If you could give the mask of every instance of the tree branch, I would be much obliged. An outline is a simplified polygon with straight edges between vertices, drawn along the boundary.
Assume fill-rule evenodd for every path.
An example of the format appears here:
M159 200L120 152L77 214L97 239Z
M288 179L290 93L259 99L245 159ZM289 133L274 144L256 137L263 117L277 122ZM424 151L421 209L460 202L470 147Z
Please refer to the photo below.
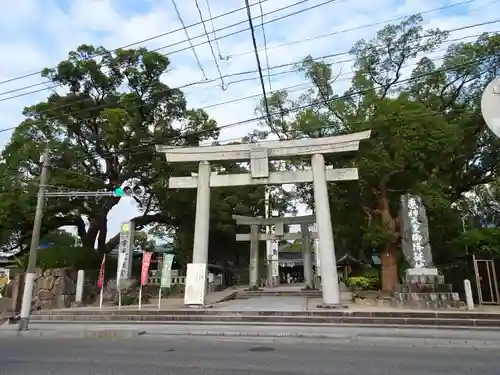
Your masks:
M152 223L168 223L168 218L164 214L158 213L160 214L148 215L142 215L135 218L130 221L134 221L135 229L141 229L145 226ZM112 250L117 247L119 243L120 232L106 242L105 251L108 252Z

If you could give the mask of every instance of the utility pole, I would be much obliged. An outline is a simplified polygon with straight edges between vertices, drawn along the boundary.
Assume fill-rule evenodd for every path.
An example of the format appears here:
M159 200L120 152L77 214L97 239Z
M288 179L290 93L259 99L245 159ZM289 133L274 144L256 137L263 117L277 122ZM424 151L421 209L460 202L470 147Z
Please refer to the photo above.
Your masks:
M37 252L39 247L40 233L43 216L43 213L45 201L45 192L48 179L50 162L48 149L46 149L42 157L42 169L40 179L35 216L30 247L28 265L26 273L24 289L20 316L19 331L23 331L28 330L29 318L30 316L36 270L37 258Z

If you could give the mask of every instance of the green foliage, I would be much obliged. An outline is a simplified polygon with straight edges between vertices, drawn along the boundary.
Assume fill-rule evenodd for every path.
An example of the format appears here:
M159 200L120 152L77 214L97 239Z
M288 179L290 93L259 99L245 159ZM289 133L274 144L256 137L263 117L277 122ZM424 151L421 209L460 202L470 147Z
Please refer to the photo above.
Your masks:
M24 111L25 119L16 129L3 152L0 167L0 217L2 224L0 231L0 243L2 249L27 251L31 234L39 172L39 156L47 145L51 151L51 170L49 184L73 190L110 190L124 182L141 184L148 192L142 200L142 214L135 219L137 233L136 248L147 249L153 245L139 230L151 224L156 235L174 237L178 259L184 263L188 261L192 250L196 195L196 190L178 191L167 188L169 176L187 176L197 171L196 163L175 165L166 164L164 156L155 150L155 145L194 146L208 139L218 139L217 123L201 109L189 108L181 90L167 86L163 78L169 74L170 60L164 55L141 48L112 51L89 45L81 45L54 69L44 69L42 76L53 85L60 86L62 94L50 94L46 100L28 107ZM64 225L76 226L83 246L72 254L70 250L53 249L46 251L43 256L54 260L43 260L44 264L56 264L55 259L66 258L65 264L73 264L82 261L76 253L81 252L84 259L91 256L87 249L97 248L101 254L118 246L118 234L108 240L107 215L118 199L110 197L94 198L50 198L46 206L42 230L42 236ZM234 259L247 254L247 244L235 242L235 225L231 215L262 215L264 207L264 188L251 186L237 189L212 189L211 249L215 249L209 257L217 261ZM274 207L285 213L290 206L289 195L278 188ZM248 170L236 163L222 163L213 167L221 173L241 172ZM245 142L265 137L264 133L256 133L254 138L248 137ZM89 225L85 225L83 215L89 219ZM102 56L96 60L88 57L97 55Z
M40 248L37 254L37 266L42 269L64 268L79 269L95 269L99 268L101 256L94 249L84 248L80 246L75 246L75 242L76 238L70 234L64 231L54 231L41 238L40 244L50 244L50 246L45 248ZM28 260L28 254L26 253L20 257L20 262L23 266L27 266Z
M421 195L427 208L435 263L447 263L463 253L456 245L455 240L461 231L461 214L454 206L464 193L480 185L494 181L500 169L500 140L496 139L486 127L480 113L479 104L482 92L487 83L500 73L500 58L496 52L500 46L500 35L484 34L475 41L443 45L449 35L439 30L424 30L422 16L415 15L397 24L383 27L372 40L361 40L352 49L356 70L350 88L343 93L335 93L333 88L336 78L333 65L315 61L308 55L299 67L314 86L294 101L287 92L273 93L270 103L275 125L289 138L313 138L343 134L372 129L371 140L363 141L357 155L329 155L326 162L337 168L358 166L360 181L339 183L330 187L329 192L336 249L339 253L352 252L352 248L362 249L367 256L374 250L395 253L400 249L399 203L401 194L410 193ZM296 193L309 207L313 207L313 196L311 186L297 186ZM446 52L442 67L427 57L429 53L445 48ZM413 58L417 60L408 80L403 74L403 68L411 66ZM490 224L498 211L490 206L488 216ZM296 169L310 162L303 160L294 161ZM494 208L498 208L498 196L493 202Z
M456 246L460 247L465 254L466 250L470 254L474 253L492 257L500 255L500 228L475 228L466 231L459 237L455 241Z
M337 75L333 66L308 56L297 66L313 86L297 98L285 91L273 92L268 99L274 128L285 138L292 139L332 136L372 129L372 139L363 142L357 155L327 155L326 162L336 168L357 166L360 180L330 184L329 195L337 254L358 251L367 256L374 250L396 253L400 244L399 199L401 194L413 193L421 196L427 208L433 252L435 263L447 263L467 250L496 253L497 230L480 228L500 224L499 194L500 142L487 129L481 116L479 103L484 86L500 73L500 35L485 34L471 42L449 43L447 33L439 30L424 30L422 16L415 15L399 23L383 27L374 38L357 42L350 51L355 61L355 74L346 92L335 92L334 85ZM42 75L64 91L24 109L24 118L4 150L0 162L0 246L3 251L27 250L31 233L40 167L39 157L45 147L50 146L53 167L49 183L70 189L103 190L130 181L145 186L147 193L142 202L142 214L135 220L138 236L136 248L148 249L152 245L141 230L147 225L153 225L152 232L163 237L173 237L178 260L182 265L190 260L193 239L196 191L167 189L169 176L188 176L197 170L197 164L166 165L164 156L155 152L155 145L193 146L218 136L217 124L203 110L189 107L181 90L167 86L162 79L169 74L170 62L166 56L143 48L109 51L101 47L81 45L54 69L46 69ZM49 198L42 228L42 237L65 225L76 226L83 246L45 249L39 253L43 266L58 264L72 265L99 262L101 254L117 247L118 235L107 241L107 215L118 199L107 198ZM223 263L229 260L242 264L248 263L248 244L235 242L236 227L231 215L264 216L264 191L263 187L250 187L212 189L209 262ZM304 184L289 192L274 187L272 206L282 213L294 213L294 198L313 208L312 185ZM219 174L245 172L248 168L236 162L222 162L212 166ZM302 170L311 162L303 158L292 158L279 167L288 170ZM266 139L268 131L255 130L241 141L254 142ZM446 49L442 65L428 57L431 52ZM463 193L475 192L475 199L464 198ZM402 72L411 69L410 79ZM88 59L92 55L101 55L100 59ZM90 221L87 227L83 220L84 215ZM467 221L464 229L461 221L465 216Z
M379 278L374 276L369 277L367 276L354 276L356 277L351 277L346 280L346 286L348 286L354 291L352 292L357 292L365 290L378 290L379 282Z

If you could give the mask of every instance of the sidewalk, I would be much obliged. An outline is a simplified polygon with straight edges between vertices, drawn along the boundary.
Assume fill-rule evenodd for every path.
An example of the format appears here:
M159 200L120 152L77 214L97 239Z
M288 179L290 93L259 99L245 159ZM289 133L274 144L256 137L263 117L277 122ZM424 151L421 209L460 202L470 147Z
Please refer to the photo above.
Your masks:
M233 289L226 289L224 290L207 294L206 299L207 305L215 304L232 298L236 294L237 290ZM162 298L160 306L161 310L165 310L185 308L184 301L184 297L173 297L169 298ZM79 311L92 311L99 310L99 304L96 305L75 307L60 309L44 310L35 313L42 313L64 311L68 312ZM150 302L141 306L141 310L158 310L158 299L151 299ZM121 307L120 310L127 311L138 311L138 305L126 305ZM115 305L113 306L102 306L102 311L112 311L119 310L119 307Z
M484 347L500 348L500 330L489 330L425 329L413 327L388 329L379 327L327 326L305 326L255 325L201 325L177 324L167 325L125 324L121 325L109 324L92 327L84 324L64 325L53 324L49 326L31 323L28 331L17 332L17 325L12 325L0 327L0 337L6 337L61 339L99 339L103 340L134 339L153 339L157 340L166 339L208 338L249 340L254 339L275 339L326 340L329 344L342 343L399 346L454 346L479 348Z

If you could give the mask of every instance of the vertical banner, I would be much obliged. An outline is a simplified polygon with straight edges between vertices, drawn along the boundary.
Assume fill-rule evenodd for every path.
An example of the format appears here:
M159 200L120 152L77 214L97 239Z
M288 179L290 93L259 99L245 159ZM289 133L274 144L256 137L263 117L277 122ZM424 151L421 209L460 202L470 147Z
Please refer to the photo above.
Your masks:
M147 283L149 270L151 261L152 253L153 252L144 252L143 255L142 259L141 278L141 282L139 292L139 296L138 307L140 311L142 304L142 294L143 286Z
M97 284L101 291L100 294L100 310L102 310L103 300L103 296L104 278L105 266L106 254L104 254L102 260L99 272L98 284Z
M144 253L143 254L142 260L141 279L141 284L142 286L146 284L147 283L149 270L152 256L152 252L146 252Z
M171 271L172 269L172 265L174 258L174 254L164 254L164 260L162 268L161 277L161 288L169 288L171 287L172 275Z
M161 308L162 288L171 288L172 275L171 268L172 270L172 265L174 258L174 254L169 254L165 253L163 256L163 263L161 273L160 287L158 293L158 312Z

